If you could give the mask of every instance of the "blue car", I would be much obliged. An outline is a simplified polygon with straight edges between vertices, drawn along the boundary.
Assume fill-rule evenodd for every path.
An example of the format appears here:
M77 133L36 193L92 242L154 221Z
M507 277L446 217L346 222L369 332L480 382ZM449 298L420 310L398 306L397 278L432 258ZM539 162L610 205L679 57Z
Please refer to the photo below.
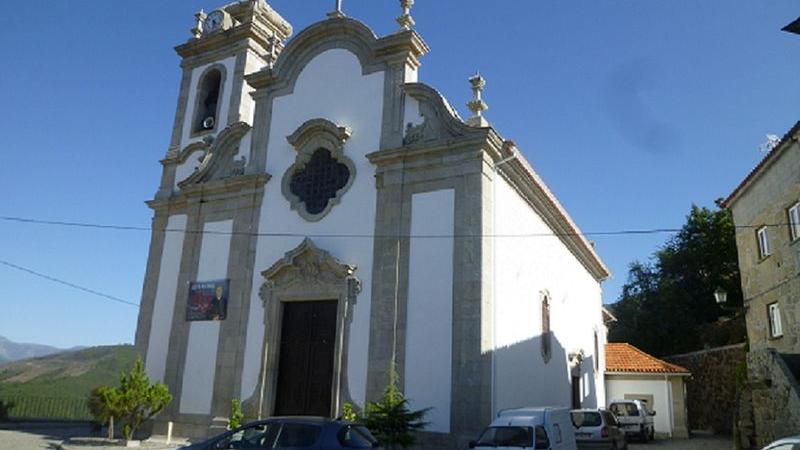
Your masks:
M183 450L227 450L231 449L242 450L271 449L316 450L365 449L379 449L377 441L364 426L344 421L313 417L276 417L260 421L249 423L239 428L226 432L202 442L183 447Z

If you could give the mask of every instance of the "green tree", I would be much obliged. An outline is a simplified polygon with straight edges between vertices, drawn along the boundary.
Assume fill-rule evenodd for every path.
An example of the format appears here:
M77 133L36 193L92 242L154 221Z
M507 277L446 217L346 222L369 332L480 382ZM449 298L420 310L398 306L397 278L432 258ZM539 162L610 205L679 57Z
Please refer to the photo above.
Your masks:
M715 302L713 292L720 287L728 292L728 306L741 306L743 302L735 239L735 228L730 212L720 207L718 200L716 209L693 206L681 230L656 251L648 263L635 262L631 264L627 280L619 300L612 308L618 320L610 327L609 340L616 342L628 342L650 353L661 356L700 349L706 346L714 346L745 341L746 332L742 315L723 309Z
M372 432L382 445L390 449L407 448L415 444L415 432L423 429L428 424L422 421L431 408L411 412L408 407L408 401L398 387L399 377L393 363L390 368L389 381L381 399L377 402L368 402L365 409L365 415L362 420L365 426Z
M120 413L120 397L117 389L107 386L98 386L92 390L87 401L87 405L90 412L97 422L103 425L108 425L108 435L109 439L113 439L114 435L114 424L113 426L114 417L119 417Z
M228 422L228 428L232 430L240 427L244 418L244 414L241 407L241 401L238 399L231 399L231 411L230 416Z
M118 408L119 417L123 425L123 434L126 440L131 440L142 423L158 414L172 401L172 397L166 385L159 382L152 384L145 372L142 360L138 359L130 373L121 375L120 386L115 391L115 403Z

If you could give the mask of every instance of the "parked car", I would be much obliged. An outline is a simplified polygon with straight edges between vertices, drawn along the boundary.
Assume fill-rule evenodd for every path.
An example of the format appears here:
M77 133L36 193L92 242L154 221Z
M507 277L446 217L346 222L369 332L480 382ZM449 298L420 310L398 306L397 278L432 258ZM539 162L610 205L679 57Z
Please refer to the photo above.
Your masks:
M553 408L531 407L502 410L497 417L481 434L478 440L468 443L471 449L509 450L523 448L542 450L577 450L574 434L574 428L567 408Z
M643 441L654 440L654 421L655 411L649 411L645 403L640 400L613 400L609 405L609 409L615 416L627 436L631 436L636 437Z
M239 428L218 435L202 442L183 447L183 450L214 450L283 449L302 450L374 449L379 448L376 440L364 426L344 421L310 417L277 417L261 421L249 423Z
M627 450L627 442L625 433L619 426L617 421L612 413L606 410L590 409L574 410L570 413L575 430L576 443L579 450L599 449L608 450Z
M800 450L800 435L784 438L776 441L763 448L762 450Z

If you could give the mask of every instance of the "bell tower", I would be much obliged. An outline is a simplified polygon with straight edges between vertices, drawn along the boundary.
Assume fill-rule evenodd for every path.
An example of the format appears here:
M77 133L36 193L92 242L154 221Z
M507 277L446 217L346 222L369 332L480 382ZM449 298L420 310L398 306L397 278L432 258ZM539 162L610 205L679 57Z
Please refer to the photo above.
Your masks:
M164 172L156 199L167 199L179 190L178 183L190 175L200 164L199 158L190 158L192 152L204 150L226 128L238 123L252 125L254 104L250 94L252 90L244 81L244 76L272 63L283 47L283 42L292 35L292 26L267 4L265 0L240 0L207 13L201 10L196 14L190 40L174 48L181 58L182 75L172 136L166 158L162 161Z

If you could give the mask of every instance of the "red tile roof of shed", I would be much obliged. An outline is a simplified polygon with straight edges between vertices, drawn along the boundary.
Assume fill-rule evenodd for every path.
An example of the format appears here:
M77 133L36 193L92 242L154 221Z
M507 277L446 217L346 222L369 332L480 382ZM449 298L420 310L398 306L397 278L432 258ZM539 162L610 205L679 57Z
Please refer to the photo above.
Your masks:
M685 374L690 373L686 368L666 362L646 353L635 347L626 343L608 343L606 346L606 371L610 373L661 373L668 374L672 373Z

